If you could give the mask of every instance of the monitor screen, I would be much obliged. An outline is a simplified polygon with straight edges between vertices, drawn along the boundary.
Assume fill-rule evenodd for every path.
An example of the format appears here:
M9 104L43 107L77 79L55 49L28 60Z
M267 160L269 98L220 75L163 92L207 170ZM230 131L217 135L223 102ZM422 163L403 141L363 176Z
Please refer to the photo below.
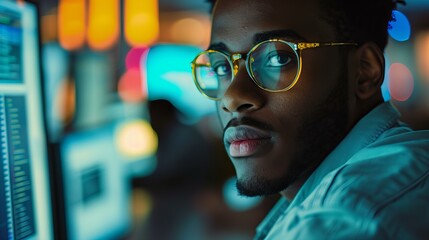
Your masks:
M20 1L0 1L0 139L1 143L0 166L0 239L53 239L53 234L48 162L46 147L46 140L43 119L43 111L41 93L41 80L40 76L38 24L37 7L32 3Z
M100 126L95 129L90 129L69 134L62 139L61 146L62 170L67 234L67 238L71 240L90 239L116 239L126 234L129 229L131 221L130 210L130 195L128 187L128 181L124 166L114 141L115 128L114 124L104 126Z

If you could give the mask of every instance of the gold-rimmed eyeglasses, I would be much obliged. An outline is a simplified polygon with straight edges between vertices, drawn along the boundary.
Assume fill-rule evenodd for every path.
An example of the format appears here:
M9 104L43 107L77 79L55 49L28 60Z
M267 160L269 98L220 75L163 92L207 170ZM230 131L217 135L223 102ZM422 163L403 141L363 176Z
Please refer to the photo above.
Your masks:
M240 68L238 60L245 59L245 64L248 74L256 85L262 89L271 92L282 92L291 89L297 82L300 76L302 68L302 63L301 50L333 46L357 46L357 43L344 43L340 42L320 43L316 42L310 43L306 42L294 43L278 39L270 39L257 44L246 54L235 53L229 54L216 50L209 49L198 54L191 64L195 84L201 93L205 96L213 100L220 100Z

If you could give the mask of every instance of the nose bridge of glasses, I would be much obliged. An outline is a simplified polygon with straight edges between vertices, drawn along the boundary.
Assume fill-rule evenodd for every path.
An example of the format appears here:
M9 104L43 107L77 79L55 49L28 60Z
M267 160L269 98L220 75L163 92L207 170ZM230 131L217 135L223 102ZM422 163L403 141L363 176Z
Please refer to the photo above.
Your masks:
M234 76L236 75L239 69L239 60L242 59L243 59L243 55L239 53L236 53L231 55L231 59L233 67L233 70Z

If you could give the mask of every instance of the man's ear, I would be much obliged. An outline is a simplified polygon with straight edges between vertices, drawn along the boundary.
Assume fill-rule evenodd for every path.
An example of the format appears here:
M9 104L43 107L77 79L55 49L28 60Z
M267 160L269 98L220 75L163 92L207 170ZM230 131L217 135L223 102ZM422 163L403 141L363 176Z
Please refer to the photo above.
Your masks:
M359 65L358 70L356 77L356 95L358 99L364 100L368 99L372 97L379 92L384 79L385 66L385 62L384 57L382 52L376 44L372 43L365 43L359 47L356 53L358 58Z

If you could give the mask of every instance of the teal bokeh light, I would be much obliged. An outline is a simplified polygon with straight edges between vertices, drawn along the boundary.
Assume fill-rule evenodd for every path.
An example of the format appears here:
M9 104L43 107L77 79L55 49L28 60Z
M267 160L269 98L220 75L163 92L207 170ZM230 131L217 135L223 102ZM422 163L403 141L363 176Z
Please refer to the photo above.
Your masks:
M239 194L236 187L236 178L234 177L229 178L224 184L223 190L223 194L224 200L227 206L232 210L241 212L242 211L247 211L252 209L256 207L263 201L263 197L247 197L239 195Z
M190 121L196 121L207 114L211 114L215 112L215 107L214 102L204 97L198 90L194 83L191 68L192 59L202 50L196 46L168 44L160 44L154 46L150 49L145 57L141 59L140 64L143 74L146 75L148 91L148 99L151 100L163 99L168 100L176 107L188 117Z
M390 94L389 85L390 80L389 77L389 73L390 65L391 65L389 56L386 54L384 54L385 60L385 73L384 80L381 87L382 94L384 101L389 101L391 98Z

